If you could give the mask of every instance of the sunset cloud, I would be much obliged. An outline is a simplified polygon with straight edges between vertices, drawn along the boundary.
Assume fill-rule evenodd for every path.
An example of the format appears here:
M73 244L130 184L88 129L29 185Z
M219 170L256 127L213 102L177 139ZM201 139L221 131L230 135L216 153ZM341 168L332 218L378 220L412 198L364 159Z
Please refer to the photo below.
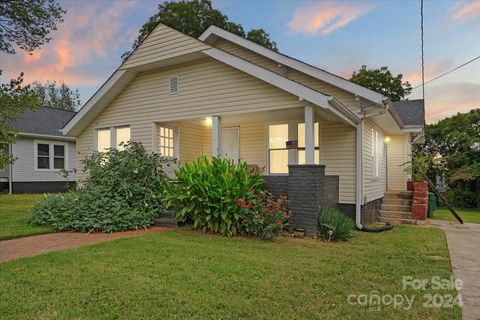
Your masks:
M428 81L441 74L451 69L454 65L452 59L443 59L432 63L426 66L425 71L425 81ZM415 85L421 84L421 72L420 68L415 69L417 70L411 72L405 73L403 79L406 81L410 82L410 84Z
M458 21L460 20L469 19L477 17L480 17L480 1L473 1L465 3L459 6L457 5L454 11L453 21L454 20Z
M354 2L344 2L340 3L334 2L321 2L303 6L295 11L292 19L288 25L291 30L296 33L317 34L327 35L338 29L342 28L361 16L365 15L373 9L373 6L369 4Z

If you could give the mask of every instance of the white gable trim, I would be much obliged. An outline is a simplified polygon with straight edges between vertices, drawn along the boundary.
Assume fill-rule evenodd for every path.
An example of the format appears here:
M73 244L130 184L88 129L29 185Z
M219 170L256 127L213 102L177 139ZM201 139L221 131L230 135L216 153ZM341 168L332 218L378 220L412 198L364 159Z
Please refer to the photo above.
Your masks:
M199 38L199 40L206 42L211 35L216 36L232 42L236 44L275 61L283 65L287 66L332 85L360 96L382 106L387 99L388 98L378 93L333 74L317 68L290 57L273 51L253 42L231 33L215 26L210 26Z
M352 125L358 123L360 119L336 99L335 98L324 94L270 71L219 49L212 48L202 51L202 52L213 58L239 70L257 78L275 86L285 91L298 96L300 100L305 100L314 104L337 115L345 121Z

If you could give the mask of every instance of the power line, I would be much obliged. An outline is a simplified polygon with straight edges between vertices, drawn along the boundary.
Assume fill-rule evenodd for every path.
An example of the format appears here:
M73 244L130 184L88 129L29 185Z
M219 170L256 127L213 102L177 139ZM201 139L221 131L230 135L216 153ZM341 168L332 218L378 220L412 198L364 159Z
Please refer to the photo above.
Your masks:
M424 83L423 83L411 89L413 90L438 79L449 74L479 59L480 59L480 55L476 57L454 68L432 79L431 79Z
M424 58L424 24L423 7L424 3L423 0L421 0L421 12L420 10L421 18L421 58L422 78L422 85L421 83L422 89L422 98L425 104L425 77Z

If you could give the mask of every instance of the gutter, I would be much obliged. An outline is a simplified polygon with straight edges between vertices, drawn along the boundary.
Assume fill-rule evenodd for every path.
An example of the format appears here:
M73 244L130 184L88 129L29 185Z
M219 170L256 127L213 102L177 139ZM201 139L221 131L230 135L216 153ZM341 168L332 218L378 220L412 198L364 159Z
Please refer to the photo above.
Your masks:
M27 133L22 132L18 133L18 136L22 137L50 139L55 140L72 141L72 142L76 141L76 138L74 137L64 136L48 135L44 134L40 134L28 133Z
M12 162L9 166L9 194L12 194L13 192L13 164ZM9 145L9 153L12 157L13 153L13 147L11 142Z

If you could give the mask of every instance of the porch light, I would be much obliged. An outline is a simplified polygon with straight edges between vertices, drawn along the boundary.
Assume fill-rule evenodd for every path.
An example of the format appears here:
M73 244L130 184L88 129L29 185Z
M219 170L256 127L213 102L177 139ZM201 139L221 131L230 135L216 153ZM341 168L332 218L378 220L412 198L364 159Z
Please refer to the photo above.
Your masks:
M392 139L388 136L387 135L384 139L384 142L388 144L391 140Z
M212 117L208 117L204 119L203 120L204 126L209 127L213 126L212 125Z

